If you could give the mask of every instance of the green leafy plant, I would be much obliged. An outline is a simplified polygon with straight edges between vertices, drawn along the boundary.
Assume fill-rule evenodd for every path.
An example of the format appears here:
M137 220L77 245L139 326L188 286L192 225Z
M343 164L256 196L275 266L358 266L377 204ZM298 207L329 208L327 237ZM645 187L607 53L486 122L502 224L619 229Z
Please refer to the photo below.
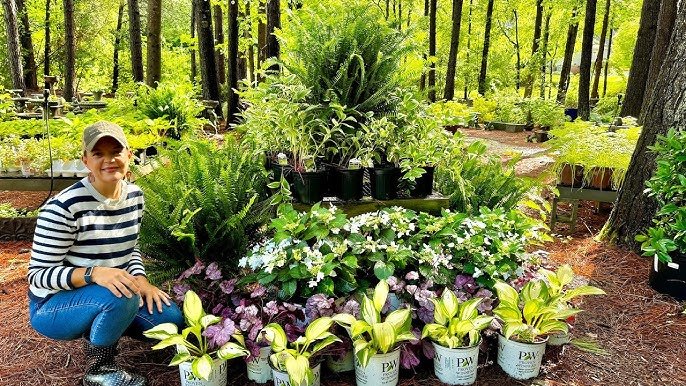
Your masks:
M291 385L306 386L312 384L314 377L311 367L311 358L333 343L342 341L329 331L333 324L333 319L329 317L321 317L310 322L305 331L305 335L299 337L293 342L288 342L287 336L283 328L278 323L270 323L262 330L270 343L273 352L270 356L270 361L273 367L279 371L288 373Z
M401 342L417 339L411 331L411 309L400 309L389 313L382 322L381 311L385 304L388 296L389 288L387 282L382 280L376 285L371 299L364 294L360 303L360 320L356 319L352 314L343 313L334 315L333 319L345 328L353 341L354 353L362 366L366 367L373 355L387 353L396 349Z
M479 315L477 307L483 299L478 297L470 299L464 302L460 302L452 290L445 288L440 299L430 299L434 305L434 317L435 323L426 324L423 329L422 334L422 338L428 338L442 346L450 348L474 346L479 343L481 339L480 332L489 326L493 318L490 316Z
M217 348L212 348L207 338L203 333L207 328L221 322L221 318L211 314L206 314L203 309L201 300L195 292L189 290L185 295L183 306L184 319L187 327L180 332L174 323L163 323L144 332L145 337L161 341L151 348L157 350L176 345L178 353L172 359L169 366L174 366L186 362L191 362L191 368L194 375L199 378L207 380L212 370L213 364L215 358L226 360L250 355L245 346L245 341L239 330L235 329L231 334L234 342L230 341Z
M193 98L193 91L182 84L175 84L161 83L155 88L143 87L139 90L138 101L138 106L141 112L150 119L163 118L168 120L171 124L171 129L167 133L171 138L180 139L182 133L200 126L201 122L197 117L203 109L201 103Z
M32 210L24 209L18 209L14 208L12 204L8 203L0 203L0 218L6 218L29 217L37 217L39 209Z

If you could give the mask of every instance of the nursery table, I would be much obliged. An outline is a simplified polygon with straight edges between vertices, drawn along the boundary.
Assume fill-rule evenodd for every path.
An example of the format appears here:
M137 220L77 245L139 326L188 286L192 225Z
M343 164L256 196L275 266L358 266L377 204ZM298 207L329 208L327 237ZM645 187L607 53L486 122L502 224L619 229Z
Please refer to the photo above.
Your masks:
M609 190L604 191L602 190L586 188L579 188L557 185L557 189L560 195L553 198L550 220L550 230L553 231L557 222L569 223L571 232L575 231L576 224L577 220L579 201L584 200L600 202L614 202L617 196L617 191ZM571 216L560 216L557 212L557 205L559 201L572 201L572 209Z
M321 205L327 207L333 205L340 209L349 216L355 216L363 213L374 212L386 207L398 206L420 212L426 212L434 214L440 213L441 209L445 209L449 208L449 198L438 194L433 194L425 198L401 198L383 201L374 199L368 196L363 197L360 201L340 201L332 197L325 198ZM306 211L310 209L311 205L299 203L294 203L294 208L300 211Z
M50 191L50 177L45 176L39 177L4 176L0 178L0 191ZM82 177L54 177L53 191L58 192L70 186L76 182L82 179Z

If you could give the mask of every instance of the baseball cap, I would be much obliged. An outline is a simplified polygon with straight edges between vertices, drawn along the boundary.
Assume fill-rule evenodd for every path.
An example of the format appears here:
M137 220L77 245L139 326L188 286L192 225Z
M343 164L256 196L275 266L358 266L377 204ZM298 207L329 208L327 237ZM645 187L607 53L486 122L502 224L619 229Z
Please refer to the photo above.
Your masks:
M106 121L100 121L86 127L83 132L83 139L82 144L84 150L90 152L98 141L102 138L107 137L111 137L120 143L123 147L128 148L128 144L122 128L118 125L114 123Z

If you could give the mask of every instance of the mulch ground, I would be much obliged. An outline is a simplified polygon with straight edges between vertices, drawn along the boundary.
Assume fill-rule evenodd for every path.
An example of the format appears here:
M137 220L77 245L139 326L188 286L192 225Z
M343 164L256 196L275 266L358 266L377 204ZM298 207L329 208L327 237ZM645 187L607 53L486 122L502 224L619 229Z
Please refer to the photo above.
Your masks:
M609 212L606 207L598 211L591 202L581 204L576 232L569 234L566 223L558 225L554 231L556 239L540 248L550 252L549 259L558 264L570 263L575 272L606 291L607 295L586 298L581 306L586 311L578 315L572 337L596 342L603 354L591 353L570 345L560 349L547 349L540 377L530 381L516 381L505 375L495 363L495 351L483 353L476 385L514 386L519 385L575 386L590 385L645 385L686 386L686 317L683 313L684 305L651 289L647 281L651 262L632 252L594 241L594 237L603 225ZM0 337L3 343L0 347L0 386L79 386L85 361L81 351L81 342L61 342L44 338L31 329L28 321L26 271L30 242L0 243ZM120 344L120 363L125 367L145 375L151 386L179 385L178 369L165 366L173 354L168 351L154 352L149 349L151 344L123 338ZM526 142L526 133L470 130L468 135L523 147L541 147ZM437 385L441 383L433 377L431 363L426 360L424 365L414 371L402 371L400 386ZM43 200L44 193L0 192L0 202L10 201L17 207L33 208ZM229 370L229 385L254 385L245 377L245 366L235 360ZM335 375L324 372L321 384L329 386L355 385L353 374Z

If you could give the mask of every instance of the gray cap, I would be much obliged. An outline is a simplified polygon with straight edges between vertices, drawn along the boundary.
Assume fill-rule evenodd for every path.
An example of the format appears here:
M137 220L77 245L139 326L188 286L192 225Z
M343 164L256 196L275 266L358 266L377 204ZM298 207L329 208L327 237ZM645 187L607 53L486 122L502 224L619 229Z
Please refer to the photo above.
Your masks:
M128 144L122 128L118 125L114 123L106 121L100 121L86 127L83 132L83 139L82 143L84 151L90 152L99 140L104 137L111 137L118 141L123 147L128 148Z

